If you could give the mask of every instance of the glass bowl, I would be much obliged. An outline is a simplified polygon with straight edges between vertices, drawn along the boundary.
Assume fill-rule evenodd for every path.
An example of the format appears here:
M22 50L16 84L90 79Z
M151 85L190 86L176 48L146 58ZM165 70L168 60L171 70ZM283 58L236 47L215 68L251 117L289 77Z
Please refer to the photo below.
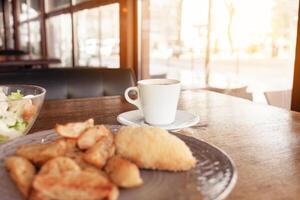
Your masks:
M27 134L33 125L38 115L44 101L46 90L41 87L33 85L0 85L0 144L8 140Z

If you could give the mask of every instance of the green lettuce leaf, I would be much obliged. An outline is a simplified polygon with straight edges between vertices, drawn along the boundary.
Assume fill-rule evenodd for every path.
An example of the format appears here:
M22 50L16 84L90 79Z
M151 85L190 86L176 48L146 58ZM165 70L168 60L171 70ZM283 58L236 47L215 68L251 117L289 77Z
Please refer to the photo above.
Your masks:
M16 122L13 126L9 126L9 128L13 128L14 129L22 132L25 131L26 127L27 127L28 123L24 121L16 121Z
M10 100L19 100L23 98L24 97L23 93L22 95L20 90L15 91L17 92L11 92L11 94L6 97Z

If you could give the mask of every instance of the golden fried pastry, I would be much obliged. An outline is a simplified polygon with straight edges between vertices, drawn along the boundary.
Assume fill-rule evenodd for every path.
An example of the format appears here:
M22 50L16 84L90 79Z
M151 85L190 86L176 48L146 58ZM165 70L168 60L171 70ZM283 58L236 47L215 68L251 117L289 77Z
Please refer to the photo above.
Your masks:
M94 121L93 119L89 119L83 122L78 122L68 123L64 125L57 124L55 128L56 132L60 135L67 138L78 138L82 132L89 128L94 126Z
M89 128L80 135L77 142L80 149L87 149L93 146L98 141L103 137L105 137L109 135L110 131L103 125L99 125Z
M57 175L57 176L61 176L61 174L67 171L80 171L81 169L77 164L76 162L71 159L67 157L57 157L55 158L50 160L43 165L38 174L38 175L47 174L51 174L52 176Z
M141 179L139 170L137 166L133 163L125 159L120 156L113 156L108 162L105 168L105 170L108 174L112 181L118 186L125 188L129 188L139 186L143 183L143 180Z
M24 157L32 161L35 160L40 157L39 155L41 151L45 149L48 144L26 144L19 146L16 150L16 155Z
M53 158L64 155L66 153L67 145L66 147L66 142L63 140L58 140L56 141L51 143L45 144L33 144L23 145L16 149L16 155L21 156L37 164L41 164Z
M5 160L5 165L8 170L11 177L16 184L18 188L25 197L28 197L30 193L32 184L36 171L35 167L33 166L31 162L26 159L22 157L14 156L10 156L12 157L7 157Z
M174 171L183 171L188 170L194 167L196 163L196 159L193 157L192 153L187 145L181 140L177 137L160 128L152 127L145 127L129 126L127 127L121 128L119 132L117 133L115 141L117 153L123 157L137 164L140 168L153 169L165 170Z
M77 165L83 170L89 168L94 168L98 170L100 169L98 168L93 165L88 163L83 159L84 153L84 152L79 151L77 152L71 152L66 154L65 156L72 159L72 160L76 162Z
M83 156L83 159L90 164L91 164L99 168L105 167L104 166L109 158L113 156L115 151L114 138L111 132L109 134L107 137L103 137L92 147L85 152Z
M90 170L101 171L101 169L87 162L83 159L84 153L85 152L78 151L80 152L67 153L65 156L71 159L83 170Z
M94 173L85 171L66 171L60 176L54 176L49 174L43 175L39 175L34 179L33 187L44 195L49 197L53 199L66 200L96 200L100 199L107 198L114 192L114 186L106 177L102 176L98 173Z

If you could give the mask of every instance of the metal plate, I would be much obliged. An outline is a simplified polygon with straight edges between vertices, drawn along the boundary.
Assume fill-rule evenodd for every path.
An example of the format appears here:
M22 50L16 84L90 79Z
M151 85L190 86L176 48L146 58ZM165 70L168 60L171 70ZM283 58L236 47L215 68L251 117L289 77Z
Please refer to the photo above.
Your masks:
M209 199L207 200L223 199L228 195L233 188L236 182L237 176L236 170L232 161L223 151L205 142L186 136L179 134L174 134L185 142L190 148L198 161L195 168L187 172L181 172L177 173L162 171L142 170L142 177L144 181L144 185L133 189L121 190L119 200L126 200L141 199L146 200L185 199ZM23 199L15 185L10 178L8 173L4 167L3 160L6 156L14 154L16 147L22 144L39 143L46 143L52 141L58 137L54 132L54 130L47 130L18 138L7 143L0 145L0 188L1 200L19 200ZM110 125L109 127L114 133L121 127L119 126Z

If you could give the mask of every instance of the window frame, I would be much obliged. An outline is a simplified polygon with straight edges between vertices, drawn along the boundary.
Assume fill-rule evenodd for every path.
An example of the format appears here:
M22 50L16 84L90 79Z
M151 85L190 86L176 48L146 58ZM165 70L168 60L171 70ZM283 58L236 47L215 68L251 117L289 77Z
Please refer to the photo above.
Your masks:
M4 49L10 49L9 47L9 43L10 41L8 40L10 32L9 23L10 25L10 15L8 7L9 5L9 1L7 0L2 0L3 7L3 18L4 34ZM15 33L14 35L15 31L14 29L13 35L14 43L15 48L16 46L16 42ZM14 1L16 1L17 0L12 0L12 7L14 3ZM13 21L15 17L14 13L13 12ZM14 26L13 28L15 28Z
M3 22L2 20L4 30L3 34L3 38L4 42L3 40L3 45L2 49L6 49L7 45L6 44L6 32L5 28L6 24L5 15L5 9L4 0L2 0L2 8L1 12L2 14L1 13L2 17Z
M131 68L137 76L138 69L137 64L138 66L137 35L138 30L137 23L137 1L127 0L90 0L74 4L74 0L70 0L70 5L66 7L60 8L47 12L46 11L45 6L46 0L40 0L40 12L38 16L23 21L19 21L19 16L20 12L19 7L20 0L12 0L13 11L14 27L14 32L13 36L15 43L15 49L20 49L20 40L19 29L20 25L34 21L39 21L40 25L41 41L41 56L45 57L48 55L47 50L47 43L46 20L52 17L57 16L63 14L70 13L71 17L72 33L72 68L81 66L75 66L76 45L74 29L74 18L73 14L78 11L86 9L96 8L97 7L115 3L119 3L119 20L120 50L119 54L120 58L119 64L120 68ZM4 34L5 44L4 49L6 49L8 41L7 40L8 34L6 29ZM5 17L8 14L6 10L3 5L4 14L4 25L7 20ZM8 4L8 0L2 0L4 4Z
M20 1L18 0L12 0L13 7L14 25L14 35L15 45L15 49L20 49L20 37L19 32L21 24L22 25L27 24L28 32L29 44L30 46L30 28L29 23L34 22L39 22L40 26L41 40L40 44L41 56L45 56L45 51L44 53L43 48L42 31L42 17L41 19L43 8L43 4L44 0L40 1L40 12L37 16L30 18L28 16L29 14L27 10L27 16L26 20L21 21L19 20L20 12ZM28 45L26 51L29 52L30 52L30 48ZM26 3L29 4L29 0L26 0Z

